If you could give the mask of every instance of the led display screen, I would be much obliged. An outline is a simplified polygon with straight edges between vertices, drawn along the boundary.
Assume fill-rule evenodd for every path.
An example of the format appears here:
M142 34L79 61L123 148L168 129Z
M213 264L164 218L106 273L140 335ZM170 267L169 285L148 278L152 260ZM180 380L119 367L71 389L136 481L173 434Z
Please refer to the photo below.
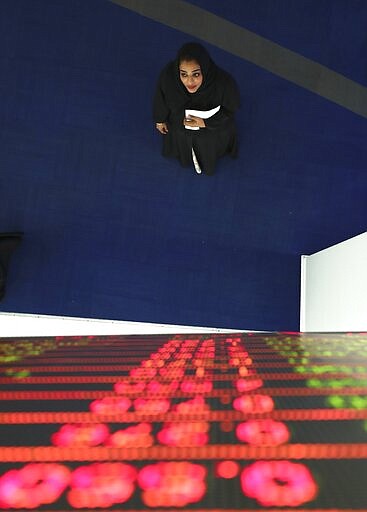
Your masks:
M367 511L367 337L364 333L308 335L293 333L269 334L232 334L32 338L0 339L0 436L0 510L121 510L128 512L147 510L196 510L202 512L264 510Z

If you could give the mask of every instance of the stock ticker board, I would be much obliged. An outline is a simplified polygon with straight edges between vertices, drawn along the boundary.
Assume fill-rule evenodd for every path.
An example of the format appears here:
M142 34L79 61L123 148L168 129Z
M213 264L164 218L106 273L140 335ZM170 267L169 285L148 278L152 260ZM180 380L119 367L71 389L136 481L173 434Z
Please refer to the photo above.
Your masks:
M232 334L30 338L0 339L0 509L52 511L89 510L158 511L194 510L202 512L269 510L367 511L367 337L365 333L308 335L295 333L265 334Z

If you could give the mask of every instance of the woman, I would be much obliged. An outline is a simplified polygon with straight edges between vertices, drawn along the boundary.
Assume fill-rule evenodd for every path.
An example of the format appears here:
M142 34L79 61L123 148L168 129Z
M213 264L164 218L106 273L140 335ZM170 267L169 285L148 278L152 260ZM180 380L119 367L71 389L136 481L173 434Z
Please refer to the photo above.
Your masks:
M213 174L217 159L227 154L233 157L237 156L237 138L234 115L239 106L239 94L237 86L233 78L226 72L216 66L203 46L197 43L187 43L179 51L176 59L168 64L162 71L160 75L154 99L154 118L158 131L164 135L163 142L163 156L177 158L183 166L193 165L197 173Z

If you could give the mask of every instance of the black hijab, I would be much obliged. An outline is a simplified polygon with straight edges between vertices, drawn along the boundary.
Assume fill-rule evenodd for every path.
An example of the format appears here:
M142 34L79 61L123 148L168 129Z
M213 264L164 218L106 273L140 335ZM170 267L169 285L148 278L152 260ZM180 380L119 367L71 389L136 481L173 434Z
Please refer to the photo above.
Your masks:
M184 91L186 95L193 98L202 95L212 85L216 78L218 69L216 65L215 65L206 49L198 43L190 42L181 47L178 52L174 64L177 79L179 87ZM192 61L194 60L199 63L203 77L203 81L199 89L194 93L189 93L181 80L179 68L182 61Z
M181 125L184 109L208 110L219 106L228 107L230 111L235 111L238 106L238 96L236 86L228 73L216 66L206 49L201 44L194 42L189 42L182 46L179 50L175 59L168 64L162 71L159 80L154 99L154 118L156 122L160 122L168 120ZM179 68L180 64L184 59L190 61L194 60L199 63L203 77L203 82L197 91L193 93L189 92L181 81Z

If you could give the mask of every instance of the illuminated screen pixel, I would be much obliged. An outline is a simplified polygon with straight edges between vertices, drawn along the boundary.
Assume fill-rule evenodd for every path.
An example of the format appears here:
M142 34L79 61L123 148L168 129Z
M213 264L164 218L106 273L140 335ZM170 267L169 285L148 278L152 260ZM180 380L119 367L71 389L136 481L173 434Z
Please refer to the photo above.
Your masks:
M233 334L33 338L0 339L0 436L0 510L121 510L128 512L147 510L196 510L201 512L259 510L367 511L367 337L366 333L348 334L298 335L294 333L266 334Z

